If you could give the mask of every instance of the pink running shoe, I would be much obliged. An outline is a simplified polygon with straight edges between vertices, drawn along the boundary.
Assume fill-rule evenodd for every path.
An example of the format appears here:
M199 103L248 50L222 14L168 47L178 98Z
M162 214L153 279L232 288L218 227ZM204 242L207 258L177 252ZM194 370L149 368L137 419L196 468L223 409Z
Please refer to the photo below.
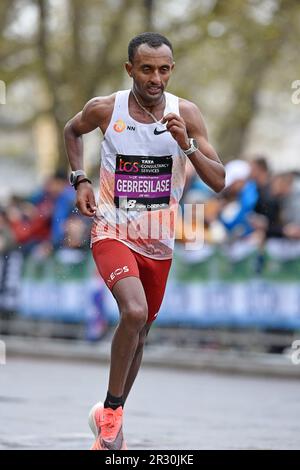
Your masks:
M94 434L96 439L91 449L92 450L128 450L123 436L122 424L123 418L123 409L121 406L114 410L110 408L104 408L103 402L98 402L91 410L89 416L89 424L91 429Z

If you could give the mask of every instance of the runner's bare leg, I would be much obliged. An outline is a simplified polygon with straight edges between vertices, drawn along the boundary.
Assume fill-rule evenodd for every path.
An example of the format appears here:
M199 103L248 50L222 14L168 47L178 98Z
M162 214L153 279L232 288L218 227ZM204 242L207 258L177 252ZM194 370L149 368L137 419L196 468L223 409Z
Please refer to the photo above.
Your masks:
M148 308L143 286L139 278L135 277L128 277L118 281L113 287L112 292L116 299L119 307L120 315L120 320L115 332L112 342L111 349L111 355L109 385L108 390L114 396L118 397L124 395L125 385L126 381L133 362L138 345L140 341L140 334L146 324L148 316ZM140 366L141 358L135 361L136 375ZM132 371L131 376L133 377Z
M141 362L142 361L144 344L151 326L151 322L150 324L146 324L142 330L139 335L139 340L137 348L129 370L126 380L124 388L123 397L125 403L140 368Z

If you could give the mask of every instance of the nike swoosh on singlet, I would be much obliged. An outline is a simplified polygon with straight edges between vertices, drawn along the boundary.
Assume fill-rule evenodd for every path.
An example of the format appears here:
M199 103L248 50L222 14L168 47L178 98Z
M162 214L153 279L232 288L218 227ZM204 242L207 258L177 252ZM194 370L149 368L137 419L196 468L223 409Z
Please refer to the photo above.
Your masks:
M159 135L167 131L169 129L165 129L161 131L157 130L157 128L154 129L154 134L157 135Z

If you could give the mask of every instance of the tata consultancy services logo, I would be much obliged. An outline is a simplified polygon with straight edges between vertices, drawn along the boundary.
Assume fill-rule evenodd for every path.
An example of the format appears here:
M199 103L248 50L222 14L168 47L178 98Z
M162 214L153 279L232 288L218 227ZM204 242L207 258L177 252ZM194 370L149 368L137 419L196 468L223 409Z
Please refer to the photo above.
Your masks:
M125 130L126 126L125 122L121 119L118 119L115 123L113 127L114 130L119 133L123 132Z

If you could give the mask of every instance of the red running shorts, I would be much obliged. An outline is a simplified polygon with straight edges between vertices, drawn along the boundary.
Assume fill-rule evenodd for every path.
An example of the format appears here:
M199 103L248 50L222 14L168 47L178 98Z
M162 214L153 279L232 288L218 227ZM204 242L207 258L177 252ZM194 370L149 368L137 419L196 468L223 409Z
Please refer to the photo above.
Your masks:
M115 283L124 278L133 276L139 278L144 288L148 306L148 318L147 322L150 323L155 319L159 311L164 295L167 280L172 261L172 259L162 260L156 260L142 255L136 252L119 240L106 238L93 243L92 248L92 253L99 273L111 291Z

